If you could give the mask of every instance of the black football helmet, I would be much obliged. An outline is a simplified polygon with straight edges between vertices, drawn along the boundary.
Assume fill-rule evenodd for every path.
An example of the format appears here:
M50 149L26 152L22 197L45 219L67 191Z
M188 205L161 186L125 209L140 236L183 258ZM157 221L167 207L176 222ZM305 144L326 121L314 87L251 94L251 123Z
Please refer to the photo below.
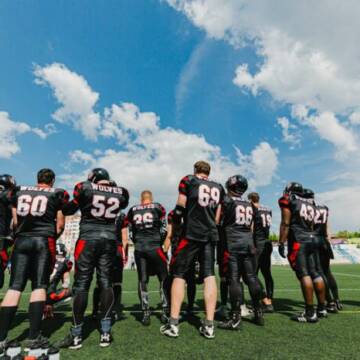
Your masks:
M67 252L66 249L65 244L61 243L57 243L56 246L56 255L66 257Z
M304 188L303 191L303 197L307 199L314 199L315 197L314 191L308 188Z
M116 187L117 185L116 181L112 180L109 180L109 185L113 187Z
M302 184L295 182L289 182L285 188L284 193L285 194L290 194L303 195L304 190Z
M91 170L88 176L88 180L94 183L96 183L102 180L110 180L110 178L109 174L107 170L103 168L95 168Z
M4 175L0 175L0 190L6 190L14 188L16 186L16 182L14 177L10 175L6 174L2 174Z
M235 175L230 177L227 181L225 185L227 190L231 192L236 195L240 195L240 196L244 193L245 193L248 187L248 182L246 178L241 175Z

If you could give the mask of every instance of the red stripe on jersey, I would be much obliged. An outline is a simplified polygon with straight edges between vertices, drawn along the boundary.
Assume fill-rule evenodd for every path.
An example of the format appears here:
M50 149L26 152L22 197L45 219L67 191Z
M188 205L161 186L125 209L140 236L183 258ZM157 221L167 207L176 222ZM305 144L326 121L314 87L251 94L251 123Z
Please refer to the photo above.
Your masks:
M296 265L297 255L300 249L301 244L297 242L293 242L291 250L288 256L288 259L290 264L293 269L295 269Z
M170 265L173 265L177 256L189 243L190 242L186 239L181 239L174 253L172 256L171 260Z
M53 271L54 264L55 266L56 252L56 240L54 238L50 237L48 239L48 247L50 252L51 258L51 268Z
M278 205L279 203L280 208L288 208L290 204L288 196L285 196L281 197L278 201Z
M76 262L79 258L79 257L83 251L85 247L86 243L86 241L82 239L79 239L76 244L75 250L74 253L74 258Z
M165 254L161 248L159 248L155 251L157 251L157 253L163 261L167 264L167 258Z

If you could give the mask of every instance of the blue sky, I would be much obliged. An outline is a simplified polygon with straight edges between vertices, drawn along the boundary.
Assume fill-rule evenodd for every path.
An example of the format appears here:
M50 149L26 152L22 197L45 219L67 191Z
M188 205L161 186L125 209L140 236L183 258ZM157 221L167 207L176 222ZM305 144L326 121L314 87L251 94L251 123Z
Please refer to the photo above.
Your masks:
M177 1L141 0L87 1L74 2L4 1L0 4L0 114L0 171L14 174L19 183L33 183L37 169L51 166L59 176L59 184L71 188L72 184L84 177L89 168L96 165L108 166L115 180L129 188L135 203L139 192L146 187L153 189L158 200L169 207L175 202L177 180L191 170L191 166L200 156L214 162L214 176L222 181L236 171L249 177L251 187L263 194L264 203L276 209L278 196L288 180L299 180L320 194L320 198L334 207L334 228L358 228L356 215L349 219L343 216L345 199L359 190L352 176L353 160L357 150L357 98L334 100L326 85L331 86L331 63L340 67L348 59L337 58L320 33L312 35L304 34L303 28L280 22L271 12L253 20L254 9L238 6L247 1L226 0L222 7L219 1L181 0ZM90 140L86 128L87 115L95 117L96 124ZM298 56L309 80L305 82L302 75L296 73ZM309 49L304 45L298 53L293 44L309 44L309 39L315 43ZM329 69L324 81L320 71L325 66ZM257 21L266 24L268 33L258 27ZM62 108L68 109L57 116L53 113ZM324 85L308 86L313 76L314 83ZM113 105L120 107L120 115L114 110ZM168 140L169 150L161 145ZM251 20L244 25L242 16ZM319 53L325 56L318 59L313 55ZM360 214L357 204L353 214ZM266 7L261 0L256 5ZM308 9L302 9L304 18ZM350 81L346 73L343 80ZM133 104L124 108L123 103ZM334 82L334 87L343 85ZM357 83L348 83L356 88Z

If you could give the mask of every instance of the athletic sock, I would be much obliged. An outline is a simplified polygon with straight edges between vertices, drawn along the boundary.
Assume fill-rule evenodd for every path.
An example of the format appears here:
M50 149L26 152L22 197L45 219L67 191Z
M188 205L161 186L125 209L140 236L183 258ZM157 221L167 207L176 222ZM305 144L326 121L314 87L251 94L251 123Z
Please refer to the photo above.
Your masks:
M220 291L221 301L221 305L226 305L228 300L228 282L226 281L221 281L220 284Z
M7 337L8 332L15 315L17 310L17 306L5 307L5 306L0 308L0 342L4 341Z
M172 317L170 317L169 320L169 324L172 325L176 325L176 327L179 323L179 319L176 319Z
M45 304L45 301L37 301L35 302L30 302L29 307L29 318L30 326L29 335L29 339L35 339L40 335L41 325L42 318Z
M214 321L213 320L209 320L205 319L204 321L204 325L207 326L214 326Z

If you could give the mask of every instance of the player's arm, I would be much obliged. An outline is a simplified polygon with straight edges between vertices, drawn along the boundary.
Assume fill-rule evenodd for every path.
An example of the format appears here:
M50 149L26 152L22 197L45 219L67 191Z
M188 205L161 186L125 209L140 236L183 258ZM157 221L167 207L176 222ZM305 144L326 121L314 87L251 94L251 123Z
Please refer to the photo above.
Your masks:
M56 230L57 238L60 237L64 230L65 224L65 217L61 209L57 212L56 223Z
M288 239L289 230L291 217L291 213L290 209L286 208L281 208L281 221L280 225L279 244L279 253L283 258L287 257L285 255L285 244Z
M171 244L173 233L173 225L170 223L168 223L166 228L167 234L163 245L163 249L166 254L169 250Z
M17 209L16 207L12 207L12 223L13 231L15 231L17 227L18 223L17 213Z
M183 217L184 217L187 201L187 196L189 184L189 179L188 177L184 177L180 182L178 189L179 193L174 211L173 218L173 222L176 224L180 224Z
M73 199L65 204L62 210L62 213L66 216L74 215L79 209L80 199L81 194L82 190L82 183L79 183L75 185L73 193Z
M62 282L62 286L64 289L68 289L70 286L70 272L68 271L64 273Z

